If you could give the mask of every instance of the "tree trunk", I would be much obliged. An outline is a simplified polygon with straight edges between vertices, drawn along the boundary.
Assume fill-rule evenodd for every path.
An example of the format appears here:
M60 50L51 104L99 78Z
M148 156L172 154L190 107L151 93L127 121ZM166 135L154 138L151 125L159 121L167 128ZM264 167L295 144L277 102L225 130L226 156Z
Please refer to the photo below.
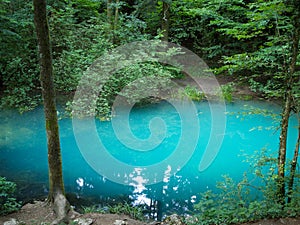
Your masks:
M280 204L284 205L285 201L285 172L286 154L287 134L288 130L288 126L291 109L291 96L292 98L291 90L288 90L286 94L285 106L284 107L282 115L281 124L280 142L279 146L278 163L278 199Z
M62 175L62 164L60 148L59 133L55 100L55 92L53 78L52 58L50 46L50 41L48 24L46 14L46 0L33 0L34 6L34 17L40 57L40 80L42 89L42 93L44 105L44 109L46 129L48 150L49 185L49 190L48 201L53 204L57 217L57 221L54 221L54 224L69 220L67 219L67 213L69 209L69 205L64 194L64 187Z
M119 12L119 8L118 3L119 5L119 0L116 0L115 14L114 23L114 29L115 31L118 27Z
M163 1L162 19L162 32L163 36L162 37L162 41L168 41L169 37L169 26L170 22L169 24L170 16L170 4L166 3L168 2Z
M287 203L290 203L292 199L292 195L294 182L295 175L297 164L299 152L300 136L300 118L298 118L298 136L295 148L294 153L293 159L291 163L290 176L288 184L288 198Z
M300 16L300 12L296 11L294 18L294 30L292 40L292 46L291 50L292 52L291 56L291 60L289 68L289 72L287 78L285 105L283 109L281 124L280 142L279 146L278 163L278 193L279 201L283 206L285 203L285 172L286 154L286 150L288 127L289 119L292 107L297 107L295 102L293 102L293 85L297 83L300 77L297 78L294 73L295 73L296 64L299 51L300 27L300 21L299 23ZM297 152L295 152L294 156L298 156ZM299 149L296 148L295 151ZM291 181L288 182L291 183ZM293 180L292 183L293 185Z
M114 0L107 0L107 20L110 26L111 30L113 30L113 16L112 1Z
M293 76L295 72L296 65L297 59L299 52L300 31L300 12L296 10L296 15L294 19L294 24L293 43L292 56L290 68L290 72L292 73L291 81L291 85L299 83L299 77ZM294 155L291 163L290 176L288 184L288 197L287 202L290 203L292 199L291 198L292 193L293 189L294 180L297 164L299 152L300 132L300 125L299 110L299 106L296 101L298 101L297 100L293 98L293 106L296 110L296 114L298 115L298 136L297 141L295 146ZM300 10L299 7L298 10Z
M119 5L119 0L116 0L114 3L114 0L107 0L107 20L109 24L109 30L108 34L111 38L111 40L115 45L116 43L116 32L115 32L118 27L119 13L119 8L118 3Z

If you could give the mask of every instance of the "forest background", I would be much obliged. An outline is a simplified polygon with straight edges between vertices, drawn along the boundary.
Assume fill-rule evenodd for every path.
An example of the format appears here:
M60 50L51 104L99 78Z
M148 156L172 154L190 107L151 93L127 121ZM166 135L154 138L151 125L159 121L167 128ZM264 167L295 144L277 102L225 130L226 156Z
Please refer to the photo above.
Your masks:
M272 179L276 180L277 190L273 197L279 205L291 203L299 148L299 139L295 146L294 157L290 164L286 165L286 138L289 116L294 113L299 116L300 77L299 68L300 2L295 0L271 0L267 1L257 0L224 0L220 1L210 0L154 1L156 0L134 1L121 1L117 0L99 1L91 0L53 1L49 0L47 4L47 15L50 29L54 74L54 82L57 93L67 107L71 107L70 101L85 70L101 55L117 46L135 41L142 41L155 39L173 42L188 48L200 56L209 66L216 75L230 75L234 81L231 85L247 85L265 99L276 99L282 102L281 132L277 166L278 174ZM33 17L33 5L31 1L17 1L1 0L0 11L1 31L0 66L1 76L0 80L1 96L0 106L17 108L21 113L33 109L42 103L40 79L39 57ZM106 85L98 103L98 114L100 118L109 114L111 105L116 94L125 86L143 74L158 74L163 77L178 78L184 76L181 72L171 67L157 63L137 64L118 72ZM289 177L285 177L287 165L289 168Z

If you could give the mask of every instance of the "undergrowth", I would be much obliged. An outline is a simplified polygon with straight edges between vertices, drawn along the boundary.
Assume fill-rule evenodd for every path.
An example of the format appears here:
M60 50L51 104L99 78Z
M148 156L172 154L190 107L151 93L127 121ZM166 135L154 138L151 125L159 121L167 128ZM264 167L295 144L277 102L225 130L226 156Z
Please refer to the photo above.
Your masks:
M220 86L219 95L219 96L227 102L233 102L234 98L233 100L233 94L236 89L235 90L234 84L235 83L231 82Z
M7 181L5 177L0 177L0 216L8 214L18 210L21 206L21 205L16 199L14 196L14 194L16 190L16 184L12 182L8 181Z
M142 208L137 206L133 206L126 202L122 203L120 203L110 206L103 208L99 208L96 206L83 207L84 214L85 213L103 213L122 214L127 215L134 219L142 221L145 219L144 213Z
M206 96L205 95L204 93L200 91L195 87L187 85L184 89L180 95L183 97L187 97L191 100L196 101L200 101L204 100Z
M283 206L280 202L276 193L277 187L277 180L276 165L277 159L265 149L263 149L250 156L247 157L246 161L250 163L252 169L249 174L245 173L243 179L238 182L234 181L231 177L224 175L223 180L217 183L216 187L218 191L214 192L210 190L201 194L201 198L199 202L194 205L195 214L192 222L187 221L187 225L221 225L232 224L255 221L262 219L294 217L300 216L300 178L299 173L296 175L294 188L291 196L291 202L287 203Z

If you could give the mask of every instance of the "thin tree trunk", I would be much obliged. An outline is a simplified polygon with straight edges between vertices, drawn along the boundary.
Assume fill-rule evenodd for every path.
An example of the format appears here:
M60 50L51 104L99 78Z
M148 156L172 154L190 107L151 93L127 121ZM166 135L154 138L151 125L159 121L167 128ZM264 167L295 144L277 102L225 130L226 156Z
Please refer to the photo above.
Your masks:
M118 3L119 5L119 0L116 0L115 14L114 23L114 29L115 31L118 27L119 13L119 8Z
M286 92L285 105L283 109L281 124L280 142L279 146L278 163L278 193L279 201L283 206L285 203L285 172L287 144L287 140L288 126L290 114L293 106L297 107L295 104L293 105L293 92L292 88L293 84L297 83L298 78L296 78L294 74L299 50L300 28L299 29L300 21L299 23L300 16L299 12L295 12L294 23L294 29L292 41L292 47L291 52L292 50L291 60L289 68L289 73L287 79L287 87Z
M162 35L163 33L162 41L168 41L169 37L169 29L170 21L169 23L170 17L170 4L166 3L168 2L163 1L162 19Z
M57 221L53 224L68 220L67 213L69 209L69 205L64 194L64 187L62 175L62 166L58 126L57 115L55 100L55 92L53 78L52 57L50 45L49 29L46 14L46 0L33 0L34 8L34 20L36 28L40 58L40 78L42 90L46 128L48 151L49 182L49 190L48 201L53 204L57 217Z
M280 142L279 146L278 163L278 199L281 204L284 205L285 201L285 173L286 153L286 148L287 140L288 126L291 109L291 90L288 90L286 94L285 106L284 107L282 115L281 125Z
M291 163L290 176L288 184L288 197L287 202L290 203L292 199L291 197L293 189L294 180L297 164L299 152L300 132L300 126L299 109L297 104L297 100L293 99L294 104L293 105L296 110L296 112L298 116L298 136L297 141L295 146L294 155ZM294 20L295 24L294 25L293 44L293 48L292 51L293 51L290 69L292 75L294 74L298 55L299 53L300 30L300 13L299 11L295 13L297 15ZM292 76L291 80L292 84L294 84L299 83L300 77L298 76L299 77Z
M290 176L288 184L288 198L287 203L290 203L292 199L292 195L294 182L295 175L297 164L299 152L300 136L300 118L298 118L298 136L294 152L294 155L291 163Z
M110 29L113 30L113 13L112 4L113 0L107 0L107 20L110 26Z
M114 0L107 0L107 20L109 24L109 30L108 35L110 36L111 40L114 44L116 43L116 39L115 35L116 35L115 31L117 28L119 17L119 10L118 6L119 0L116 0L114 3ZM115 6L112 5L116 4L115 5Z

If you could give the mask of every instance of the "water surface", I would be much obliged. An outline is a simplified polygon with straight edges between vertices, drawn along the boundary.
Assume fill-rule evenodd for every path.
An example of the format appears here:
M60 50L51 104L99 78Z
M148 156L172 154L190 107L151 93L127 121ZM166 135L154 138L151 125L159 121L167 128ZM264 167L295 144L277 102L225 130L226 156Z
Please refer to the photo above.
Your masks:
M193 126L200 127L198 142L191 152L188 144L180 146L183 150L181 154L187 151L190 156L188 161L183 167L175 168L172 164L168 164L160 173L149 171L144 174L140 168L158 164L170 156L178 146L182 133L181 116L171 104L164 102L143 107L135 107L130 112L128 123L132 133L137 139L144 141L150 138L154 148L150 149L145 144L141 144L139 150L133 149L125 143L119 140L121 136L116 136L115 132L117 128L112 125L111 121L102 122L98 120L95 123L99 139L109 154L118 161L135 168L130 174L125 171L102 176L97 173L83 157L75 139L71 119L65 118L59 120L63 165L63 172L66 191L76 194L77 198L92 196L100 202L101 200L118 196L129 196L134 199L136 203L143 202L149 203L151 199L163 202L163 207L166 212L191 206L199 197L199 193L211 189L215 189L216 182L222 180L222 175L227 174L237 181L242 179L244 172L249 170L249 163L244 162L244 154L252 155L262 149L277 150L279 142L279 122L276 118L280 113L280 106L267 102L239 102L227 104L225 112L220 112L226 114L226 127L220 137L223 141L216 158L206 170L200 172L198 167L210 138L212 121L210 108L207 102L195 103L199 124L190 124L191 131L195 131ZM29 198L47 194L48 188L46 135L44 125L43 109L39 108L21 115L12 110L0 111L0 175L19 183L19 194ZM291 117L288 144L289 158L292 155L296 139L296 117ZM96 145L89 142L89 129L81 135L87 137L87 148ZM105 167L110 166L98 156L97 161L101 168L102 162ZM109 176L113 176L125 181L117 183L112 181ZM156 176L162 178L157 183L152 181ZM109 171L118 171L117 168L109 168ZM151 128L155 135L151 140ZM187 140L192 134L183 137ZM148 173L149 177L144 176ZM118 113L122 113L121 109Z

